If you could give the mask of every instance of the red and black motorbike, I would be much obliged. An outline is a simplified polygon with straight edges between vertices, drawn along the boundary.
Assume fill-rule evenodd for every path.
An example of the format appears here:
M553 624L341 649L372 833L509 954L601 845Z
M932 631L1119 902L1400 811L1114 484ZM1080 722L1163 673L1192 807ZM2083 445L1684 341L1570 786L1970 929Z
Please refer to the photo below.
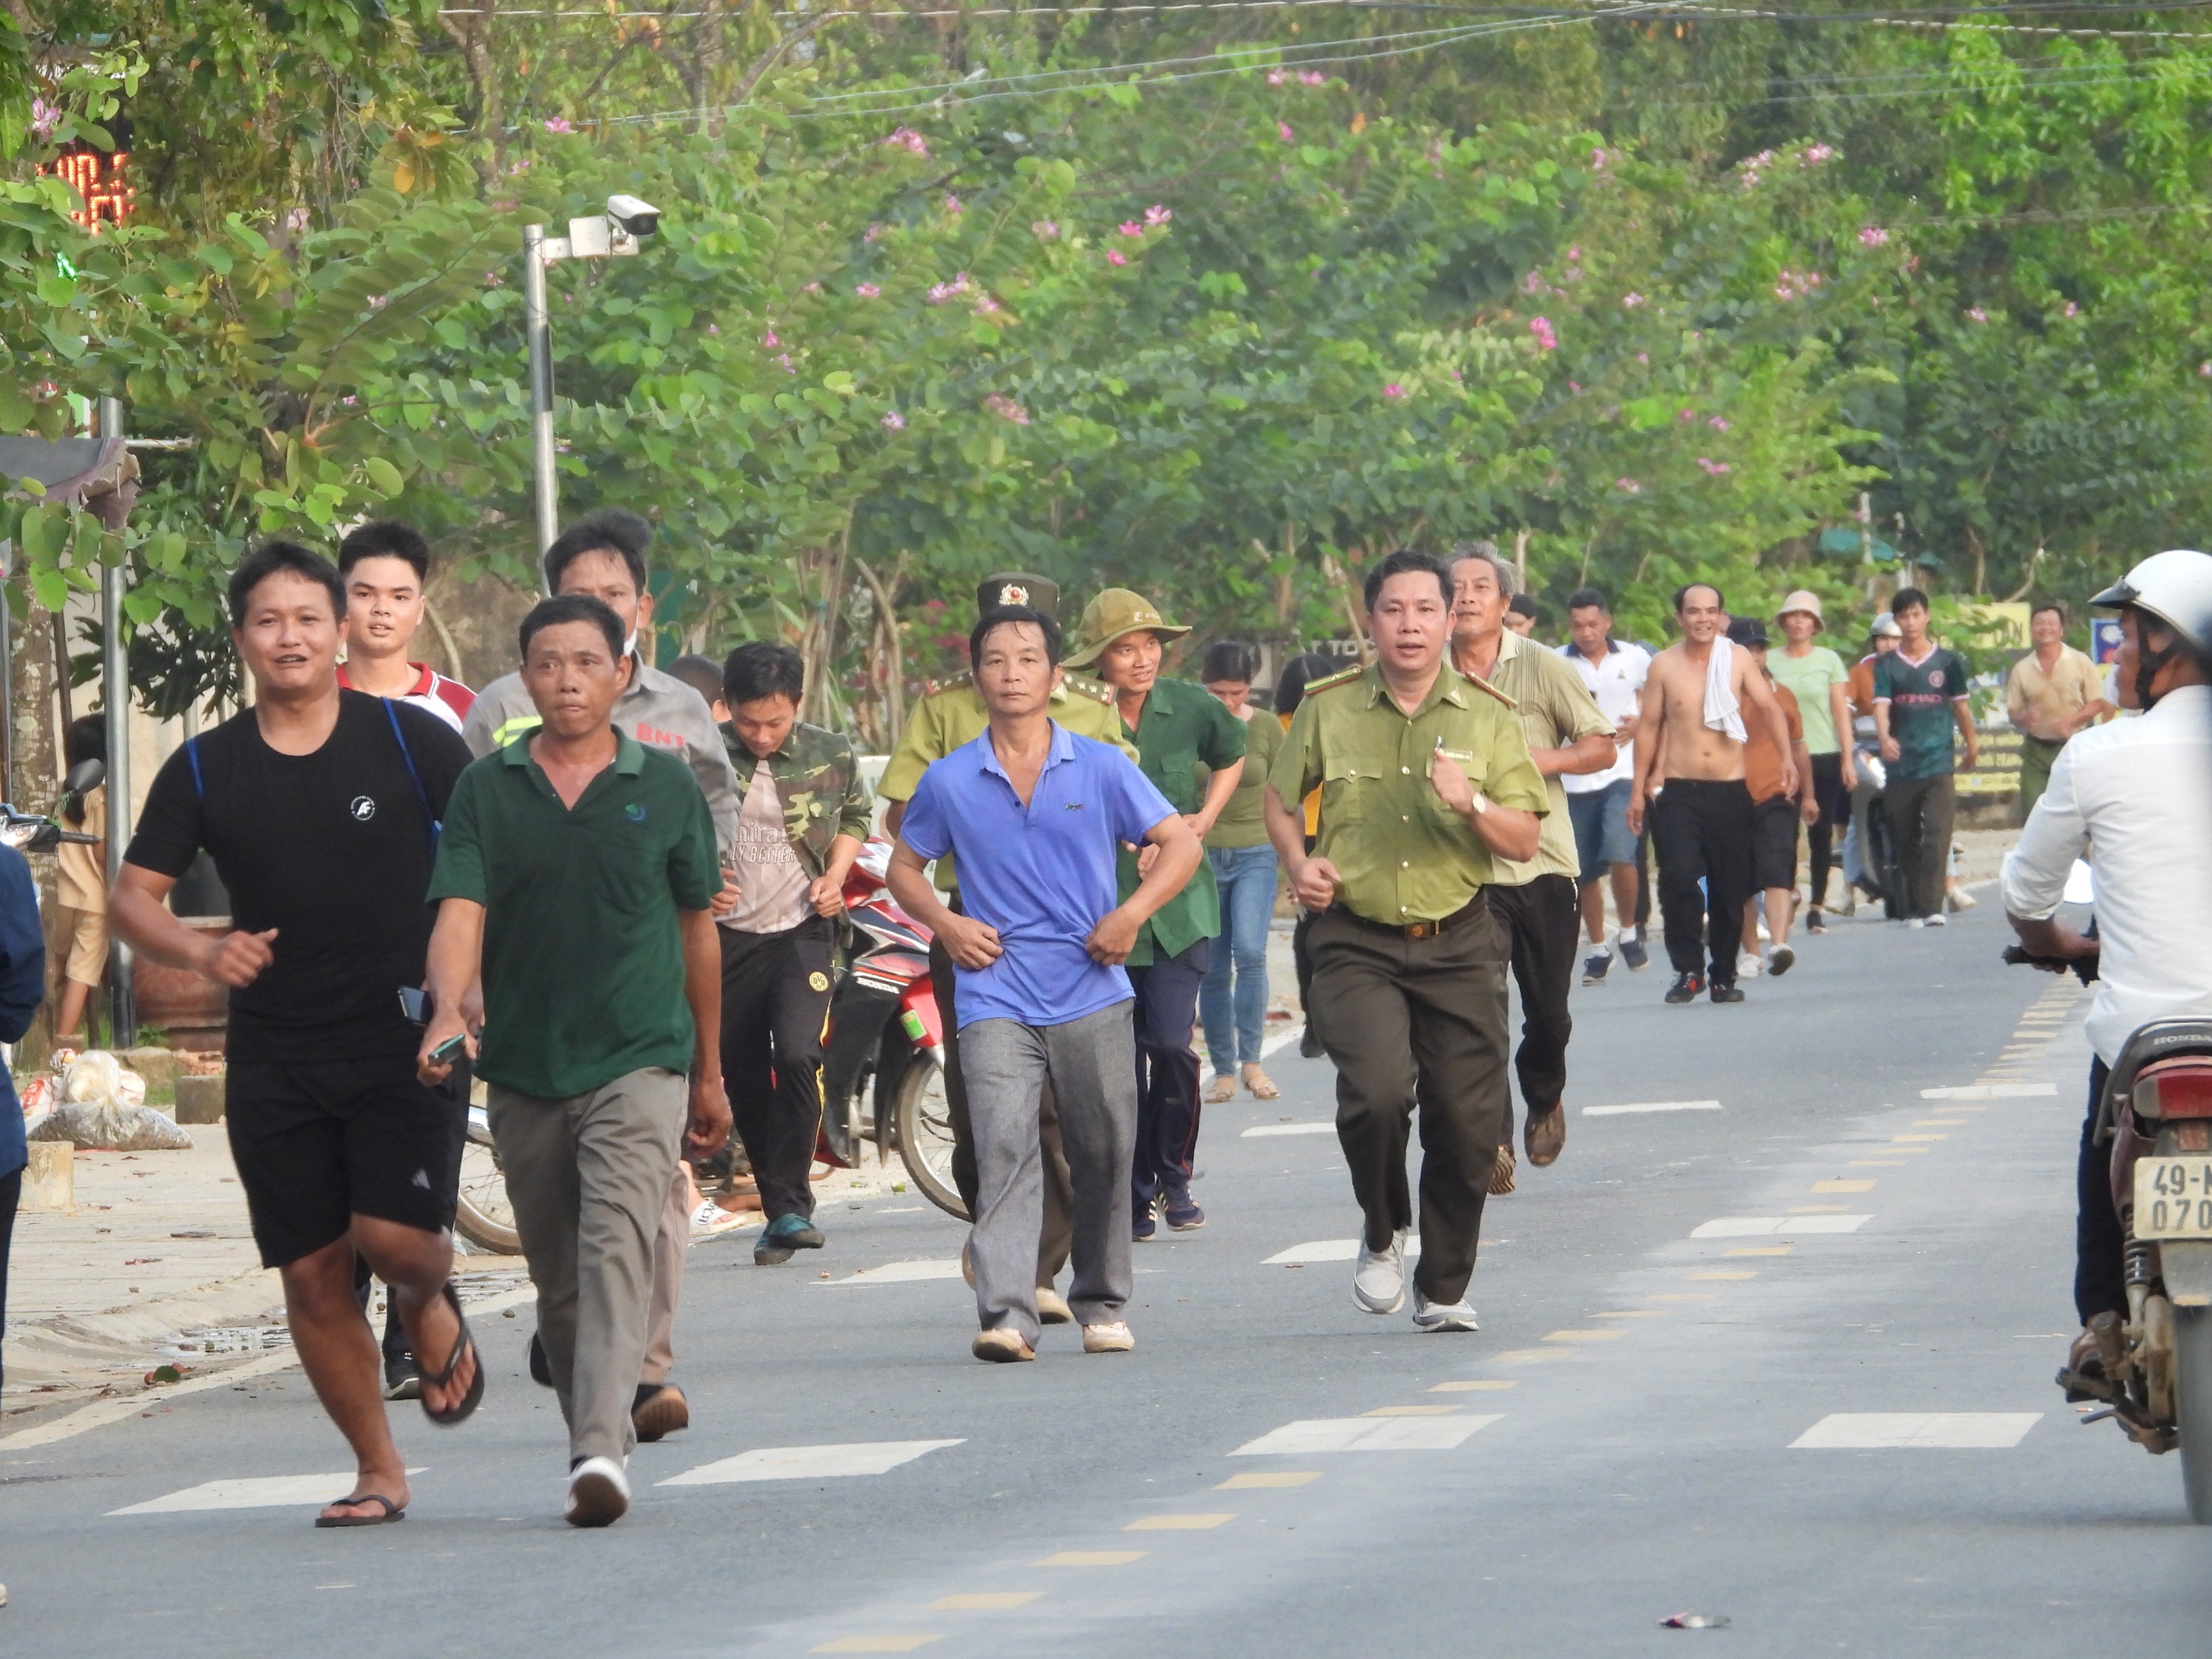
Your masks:
M943 1025L929 972L930 930L895 902L884 880L892 843L877 837L869 841L848 877L843 894L854 945L831 1000L823 1061L823 1121L819 1154L849 1168L861 1142L872 1139L886 1162L896 1151L919 1189L945 1212L964 1219L968 1217L951 1177L952 1133L944 1084Z

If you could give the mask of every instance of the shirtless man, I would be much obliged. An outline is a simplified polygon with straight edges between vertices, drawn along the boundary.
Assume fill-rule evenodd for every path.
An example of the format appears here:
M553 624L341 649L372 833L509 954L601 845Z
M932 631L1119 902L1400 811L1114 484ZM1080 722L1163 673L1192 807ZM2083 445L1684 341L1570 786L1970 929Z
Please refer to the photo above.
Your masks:
M1643 696L1628 813L1631 831L1641 834L1649 806L1667 949L1677 975L1665 1001L1686 1005L1706 988L1714 1003L1741 1003L1745 994L1735 983L1744 901L1752 895L1753 803L1745 780L1745 720L1765 722L1784 759L1782 793L1795 793L1796 783L1784 714L1754 661L1720 636L1727 621L1722 594L1710 583L1691 583L1676 591L1674 605L1682 639L1653 658ZM1700 978L1700 912L1711 965L1709 980ZM1726 692L1711 683L1717 653Z

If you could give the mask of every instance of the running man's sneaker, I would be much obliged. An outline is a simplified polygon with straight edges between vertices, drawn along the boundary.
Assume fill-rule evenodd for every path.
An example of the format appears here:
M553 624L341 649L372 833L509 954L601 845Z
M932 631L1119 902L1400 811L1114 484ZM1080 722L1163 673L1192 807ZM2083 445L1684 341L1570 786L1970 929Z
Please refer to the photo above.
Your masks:
M1416 1290L1413 1322L1417 1329L1425 1332L1475 1332L1480 1330L1476 1312L1464 1297L1450 1304L1433 1304Z
M1083 1334L1084 1351L1087 1353L1124 1352L1133 1351L1135 1345L1133 1335L1126 1322L1116 1322L1085 1325Z
M1824 913L1820 908L1809 909L1807 918L1807 932L1814 935L1824 935L1829 931L1825 918Z
M1746 1001L1746 994L1740 987L1733 983L1714 982L1710 988L1711 1000L1716 1004L1738 1004Z
M1066 1299L1053 1285L1046 1285L1036 1287L1036 1299L1040 1324L1061 1324L1073 1322L1073 1311Z
M776 1265L788 1261L796 1250L805 1249L821 1249L825 1238L806 1217L791 1213L775 1218L757 1243L754 1255L757 1266Z
M384 1366L386 1386L384 1398L388 1401L419 1400L421 1394L421 1375L419 1368L411 1353L404 1352L386 1357Z
M1954 910L1963 910L1974 908L1978 902L1961 886L1948 889L1947 895L1948 908Z
M1638 929L1638 937L1632 939L1623 934L1619 942L1621 957L1632 972L1641 972L1649 966L1648 951Z
M1693 1002L1705 988L1705 983L1701 975L1694 972L1685 972L1679 974L1663 999L1669 1005L1685 1005Z
M977 1359L993 1363L1010 1363L1034 1360L1035 1351L1019 1332L1010 1328L998 1328L980 1331L971 1343L971 1352Z
M1942 927L1948 926L1948 917L1941 910L1924 918L1924 925L1932 927Z
M1133 1215L1133 1242L1152 1242L1157 1236L1157 1225L1155 1206L1146 1205L1136 1209Z
M1612 960L1612 952L1608 950L1601 950L1589 956L1585 961L1582 981L1584 987L1604 984Z
M1165 1221L1171 1230L1178 1231L1195 1231L1206 1224L1204 1211L1191 1199L1187 1190L1180 1194L1170 1193L1164 1197L1162 1206Z
M1784 944L1776 947L1771 951L1765 970L1773 976L1779 976L1786 973L1795 963L1796 954L1793 947Z
M1405 1297L1404 1256L1409 1230L1398 1230L1389 1245L1380 1252L1370 1251L1363 1238L1355 1267L1353 1287L1355 1304L1369 1312L1382 1315L1393 1314L1403 1307Z
M608 1526L625 1514L629 1504L629 1490L623 1466L611 1458L602 1455L585 1458L572 1469L564 1519L574 1527L595 1528Z
M1740 951L1737 962L1737 971L1739 978L1758 977L1763 969L1763 963L1759 955L1752 951Z

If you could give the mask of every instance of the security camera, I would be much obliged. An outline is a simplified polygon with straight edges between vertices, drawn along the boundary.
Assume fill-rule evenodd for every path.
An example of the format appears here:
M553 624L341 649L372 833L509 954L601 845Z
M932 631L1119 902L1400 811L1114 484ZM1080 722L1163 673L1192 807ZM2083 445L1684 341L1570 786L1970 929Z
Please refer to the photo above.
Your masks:
M635 197L625 193L610 196L606 204L608 216L624 233L635 237L648 237L656 233L662 210Z

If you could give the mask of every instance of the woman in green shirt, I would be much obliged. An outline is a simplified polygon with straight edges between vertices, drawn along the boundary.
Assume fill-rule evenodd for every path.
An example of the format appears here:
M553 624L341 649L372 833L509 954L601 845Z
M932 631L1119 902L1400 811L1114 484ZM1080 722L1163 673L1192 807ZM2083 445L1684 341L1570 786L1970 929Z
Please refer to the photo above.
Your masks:
M1854 780L1850 741L1851 730L1847 690L1849 673L1838 653L1812 642L1824 626L1820 599L1810 591L1800 589L1786 597L1778 618L1789 643L1767 659L1771 677L1794 694L1802 719L1805 739L1812 763L1814 795L1820 816L1808 830L1812 885L1807 915L1808 933L1826 933L1823 908L1835 830L1848 822Z
M1284 736L1280 721L1249 701L1257 655L1250 646L1224 640L1209 647L1200 675L1206 688L1247 726L1247 759L1242 778L1205 842L1218 891L1222 928L1200 991L1200 1018L1214 1074L1203 1099L1215 1104L1234 1097L1239 1077L1255 1098L1272 1101L1280 1093L1260 1064L1268 1000L1267 951L1278 888L1278 864L1262 820L1261 791Z

